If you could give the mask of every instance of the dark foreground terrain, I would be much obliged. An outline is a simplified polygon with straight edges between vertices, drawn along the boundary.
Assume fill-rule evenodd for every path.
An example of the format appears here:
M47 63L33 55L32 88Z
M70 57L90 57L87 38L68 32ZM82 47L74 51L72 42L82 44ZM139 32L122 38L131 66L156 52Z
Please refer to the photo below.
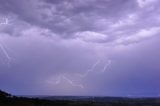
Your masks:
M53 97L35 98L31 98L19 97L13 96L9 94L2 91L0 91L0 106L160 106L160 98L123 98L105 97Z

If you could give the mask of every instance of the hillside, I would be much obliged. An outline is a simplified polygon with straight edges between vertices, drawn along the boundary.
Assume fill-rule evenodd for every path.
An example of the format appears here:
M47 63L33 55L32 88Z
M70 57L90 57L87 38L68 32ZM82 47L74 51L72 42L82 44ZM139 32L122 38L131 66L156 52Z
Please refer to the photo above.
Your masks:
M1 90L0 91L0 98L4 98L12 96L10 94L5 92Z

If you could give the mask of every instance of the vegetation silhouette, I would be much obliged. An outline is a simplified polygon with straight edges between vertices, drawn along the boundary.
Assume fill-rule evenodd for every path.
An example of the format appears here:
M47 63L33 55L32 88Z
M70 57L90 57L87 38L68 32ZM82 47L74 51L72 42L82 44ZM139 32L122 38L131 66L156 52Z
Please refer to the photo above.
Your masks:
M10 94L0 90L0 106L160 106L160 98L130 98L112 97L96 97L92 98L90 97L82 99L66 100L68 99L60 100L56 100L55 98L53 101L51 96L49 99L49 97L41 99L39 98L34 98L20 97L14 96Z

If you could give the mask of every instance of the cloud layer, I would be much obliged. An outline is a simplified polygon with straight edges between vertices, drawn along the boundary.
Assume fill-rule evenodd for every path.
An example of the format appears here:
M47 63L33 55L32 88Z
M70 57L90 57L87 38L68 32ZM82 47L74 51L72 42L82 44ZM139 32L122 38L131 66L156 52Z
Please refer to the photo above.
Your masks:
M160 29L159 10L159 0L84 0L86 1L78 0L16 0L0 0L0 23L4 23L4 18L9 20L7 24L0 24L0 89L4 89L16 94L40 94L63 95L98 95L125 96L129 95L136 96L155 96L159 95L160 86L157 81L159 80L160 61L159 36Z

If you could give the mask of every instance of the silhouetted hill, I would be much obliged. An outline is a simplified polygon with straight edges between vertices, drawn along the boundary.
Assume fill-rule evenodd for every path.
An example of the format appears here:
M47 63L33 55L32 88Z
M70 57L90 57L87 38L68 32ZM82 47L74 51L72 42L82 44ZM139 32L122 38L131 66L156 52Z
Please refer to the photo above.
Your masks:
M160 98L132 98L110 97L82 97L84 96L76 97L73 96L69 97L65 96L60 97L56 96L44 98L43 99L38 98L34 98L18 97L10 95L10 94L3 91L0 91L0 106L160 106ZM49 99L51 100L48 100Z
M12 95L1 90L0 91L0 98L10 97Z

